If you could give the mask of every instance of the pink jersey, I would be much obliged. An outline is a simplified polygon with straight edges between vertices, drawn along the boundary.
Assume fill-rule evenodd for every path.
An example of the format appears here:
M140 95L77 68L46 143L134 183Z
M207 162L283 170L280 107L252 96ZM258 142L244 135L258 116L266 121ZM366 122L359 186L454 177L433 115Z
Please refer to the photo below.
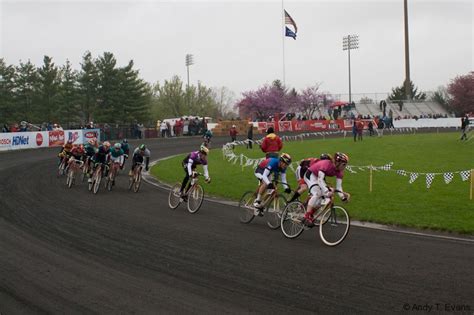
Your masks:
M327 176L331 177L336 176L336 178L342 179L343 177L343 171L337 170L335 166L331 160L319 160L319 161L310 166L308 170L310 171L317 176L318 176L318 172L321 171Z

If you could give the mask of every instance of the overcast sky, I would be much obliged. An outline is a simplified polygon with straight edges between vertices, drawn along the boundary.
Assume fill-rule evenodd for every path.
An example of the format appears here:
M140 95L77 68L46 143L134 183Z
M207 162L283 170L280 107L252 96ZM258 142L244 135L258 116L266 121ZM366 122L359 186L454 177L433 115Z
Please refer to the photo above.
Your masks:
M69 59L75 69L80 69L80 62L85 51L89 50L96 57L106 51L112 52L122 67L132 58L143 79L152 83L165 80L177 75L186 80L185 54L194 54L195 64L190 69L190 84L196 84L198 80L210 87L226 86L238 95L243 91L251 90L277 79L283 80L283 43L285 51L286 84L299 90L319 82L325 91L333 93L348 93L348 75L347 52L342 50L342 37L348 34L359 34L359 49L351 52L352 93L388 92L394 86L400 85L404 79L403 0L351 1L304 1L284 0L284 6L298 26L297 40L287 37L282 42L282 1L42 1L16 1L0 0L0 53L7 63L14 64L30 59L35 65L40 66L44 55L50 55L59 66ZM422 90L433 90L459 75L466 74L474 69L474 0L452 1L409 0L411 80Z

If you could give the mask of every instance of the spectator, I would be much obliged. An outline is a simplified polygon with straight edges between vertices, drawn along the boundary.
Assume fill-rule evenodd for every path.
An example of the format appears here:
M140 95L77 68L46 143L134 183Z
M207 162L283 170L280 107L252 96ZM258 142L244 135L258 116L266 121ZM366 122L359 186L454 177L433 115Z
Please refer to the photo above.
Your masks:
M357 124L355 120L354 120L352 128L352 131L354 142L356 142L357 136Z
M373 136L374 134L373 122L371 121L370 120L368 124L369 136Z
M250 122L248 126L247 137L248 141L247 146L248 149L252 149L253 135L253 124L251 123Z
M7 124L4 124L2 129L2 133L6 133L10 132L10 130Z
M160 131L162 139L163 138L166 136L167 129L167 125L165 121L162 121L160 127Z
M462 135L460 139L461 140L467 140L467 134L469 130L469 119L467 115L463 118L461 118L461 127Z
M229 133L231 138L231 142L237 141L236 140L236 139L238 132L235 125L231 125L233 126L231 127Z
M399 111L401 112L403 108L403 101L401 100L400 99L398 103L399 107Z
M358 140L361 141L362 141L362 137L364 126L364 124L362 120L358 120L357 125L357 130Z
M273 157L278 158L279 156L279 151L281 151L283 144L279 136L274 133L274 131L273 127L269 127L267 131L267 135L264 139L261 145L261 150L266 154L266 158Z

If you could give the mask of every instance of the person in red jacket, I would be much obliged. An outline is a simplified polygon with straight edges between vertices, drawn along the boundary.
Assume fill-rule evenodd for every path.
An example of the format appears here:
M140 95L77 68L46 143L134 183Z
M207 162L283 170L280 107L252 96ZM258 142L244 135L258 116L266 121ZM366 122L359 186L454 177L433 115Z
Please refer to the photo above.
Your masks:
M274 133L274 131L273 127L269 127L267 131L267 135L264 139L261 145L261 150L266 154L266 158L272 157L277 158L278 158L279 154L278 152L282 150L283 146L283 144L279 136Z
M231 125L233 126L231 127L229 133L231 138L231 142L237 141L236 140L238 132L235 125Z

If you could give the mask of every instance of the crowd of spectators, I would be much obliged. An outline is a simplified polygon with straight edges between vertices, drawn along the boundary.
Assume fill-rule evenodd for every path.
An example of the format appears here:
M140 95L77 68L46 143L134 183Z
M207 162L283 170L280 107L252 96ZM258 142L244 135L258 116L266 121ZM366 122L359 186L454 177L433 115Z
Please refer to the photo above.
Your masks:
M206 132L207 128L207 121L205 118L193 117L184 117L177 119L172 119L160 121L159 119L157 122L157 129L162 137L171 137L187 135L202 135Z
M44 131L63 130L62 126L56 123L43 123L39 126L29 123L25 121L21 121L20 123L16 123L11 125L5 124L3 125L2 129L2 133L15 132L25 132L40 131Z

